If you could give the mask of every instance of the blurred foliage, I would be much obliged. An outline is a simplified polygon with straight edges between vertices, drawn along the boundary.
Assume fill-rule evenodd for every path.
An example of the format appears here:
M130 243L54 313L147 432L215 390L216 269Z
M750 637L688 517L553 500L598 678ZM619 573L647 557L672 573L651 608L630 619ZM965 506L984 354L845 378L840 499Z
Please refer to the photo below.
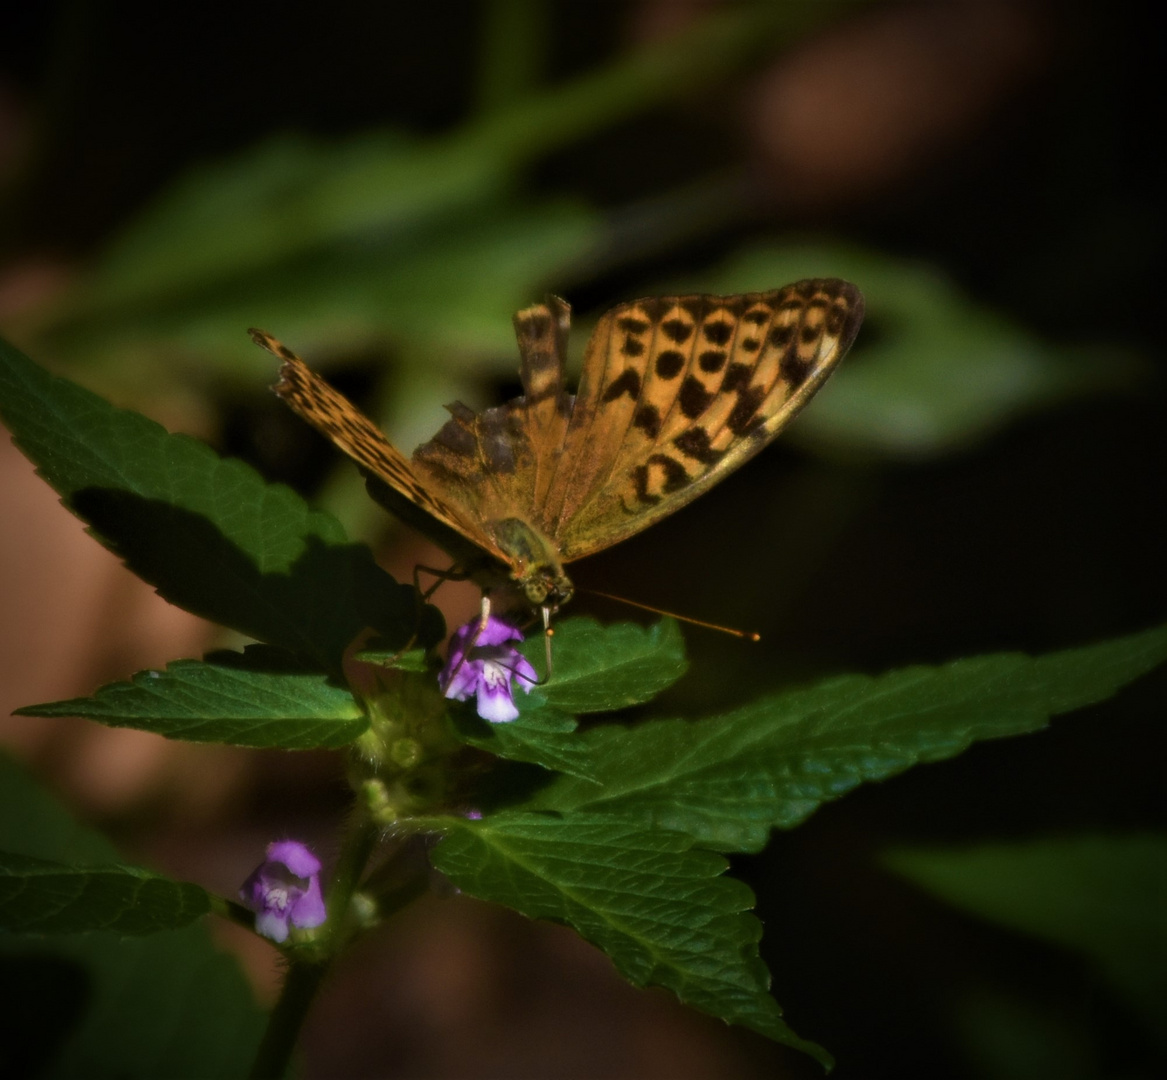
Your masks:
M971 300L939 268L839 243L794 242L745 248L711 276L710 290L720 292L753 291L803 276L835 275L862 284L868 310L859 345L791 433L824 452L895 458L933 457L983 439L1014 417L1075 396L1129 388L1148 372L1137 356L1106 343L1070 348L1052 346L1014 321Z
M962 849L900 849L886 853L884 864L942 899L974 915L1085 956L1143 1020L1151 1036L1167 1042L1167 836L1147 834L1130 836L1095 836L1035 840Z
M108 929L78 934L27 935L0 933L0 979L11 991L0 1058L8 1076L76 1077L159 1076L188 1077L241 1075L259 1040L264 1019L237 964L215 947L205 923L131 938L111 918ZM0 849L81 864L109 863L118 857L115 848L102 834L76 823L56 800L6 755L0 755Z
M579 51L594 67L558 77L571 5L502 0L457 8L459 36L374 43L387 58L366 104L332 35L348 13L291 12L248 38L245 10L202 31L240 51L202 56L196 19L159 61L151 27L100 25L93 71L161 63L183 92L162 91L126 124L66 102L70 88L46 79L42 118L57 130L28 141L33 151L72 138L74 154L33 161L0 220L37 252L78 231L65 251L92 251L67 288L4 327L9 336L174 426L206 430L274 373L243 331L255 323L293 344L315 367L378 375L360 399L406 449L432 434L452 398L478 405L503 393L516 365L509 313L552 289L577 304L572 354L581 355L590 316L607 304L656 291L764 289L816 273L850 277L867 294L868 319L853 355L788 435L819 462L772 450L683 521L656 526L669 559L620 548L639 590L667 577L685 596L677 607L723 620L769 618L766 656L696 635L689 705L772 682L783 668L846 662L860 668L956 654L968 645L1043 647L1129 629L1161 617L1161 385L1145 379L1161 347L1156 280L1163 238L1162 168L1137 103L1157 100L1156 33L1127 10L1093 0L1044 10L1037 84L1016 92L982 128L959 130L937 165L916 163L890 188L875 180L856 205L807 211L751 189L739 111L725 107L735 78L860 5L840 2L726 5L678 38L594 64L612 48ZM906 1044L931 1065L921 1018L958 979L929 937L916 1011L899 952L883 968L861 952L883 938L908 954L894 913L868 906L859 878L863 843L883 847L895 813L976 836L995 835L1038 817L1124 825L1161 815L1162 803L1138 792L1161 767L1160 709L1131 697L1090 735L1085 725L926 769L817 815L801 833L830 870L784 861L774 898L807 908L797 921L781 908L766 921L799 927L775 948L810 951L797 996L823 1037L872 1076L901 1076ZM987 994L963 1005L968 1048L960 1064L986 1075L1107 1076L1107 1044L1021 994ZM367 536L384 521L348 465L332 455L345 481L319 499ZM151 202L124 221L81 185L112 161ZM278 88L251 135L226 112L262 113L219 68L226 63ZM713 570L676 550L703 528L716 532ZM641 139L664 151L668 167L654 174L627 146ZM596 24L626 18L625 5L579 5ZM227 88L211 103L188 88L209 72ZM343 123L305 104L314 95L341 102ZM669 143L674 132L713 134L708 146ZM466 91L465 38L478 63L477 85ZM68 39L49 76L79 60ZM198 123L167 115L193 96ZM67 22L84 13L101 23L97 5L72 4ZM927 112L933 101L909 84L911 104ZM400 92L415 62L427 75ZM812 983L819 969L826 987L816 1007ZM929 7L879 4L877 14ZM952 1073L952 1048L932 1075ZM280 55L288 33L303 54ZM864 68L849 90L865 95Z

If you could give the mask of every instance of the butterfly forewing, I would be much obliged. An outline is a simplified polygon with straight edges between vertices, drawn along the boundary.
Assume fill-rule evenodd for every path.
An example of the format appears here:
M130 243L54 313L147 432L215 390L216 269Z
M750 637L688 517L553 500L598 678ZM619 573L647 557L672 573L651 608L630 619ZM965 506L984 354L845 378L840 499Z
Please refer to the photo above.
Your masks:
M614 544L686 504L766 445L810 398L848 348L862 319L863 299L855 287L833 278L800 282L772 292L724 297L698 295L640 300L617 307L602 317L589 344L561 465L546 504L546 529L556 539L565 562Z
M463 511L440 494L428 477L419 474L413 463L396 449L376 426L347 399L316 374L291 350L263 331L252 329L250 333L254 341L281 360L280 380L274 387L277 394L302 418L324 435L365 470L390 486L441 524L470 539L479 547L499 556L488 536L477 536L473 523L467 521Z

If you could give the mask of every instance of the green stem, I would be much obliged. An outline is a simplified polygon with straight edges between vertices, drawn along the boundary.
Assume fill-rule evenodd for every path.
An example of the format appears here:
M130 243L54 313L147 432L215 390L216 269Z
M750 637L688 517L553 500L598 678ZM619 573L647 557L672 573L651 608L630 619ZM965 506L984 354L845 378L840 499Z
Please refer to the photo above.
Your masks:
M377 838L378 828L363 811L358 810L347 834L326 900L327 910L331 913L327 923L324 947L330 957L335 956L347 939L350 925L350 905L352 897L363 875Z
M268 1024L249 1075L252 1080L280 1080L285 1075L305 1017L329 965L328 961L317 963L292 962L279 999L269 1018Z
M349 827L327 897L328 920L316 942L288 950L290 965L281 994L271 1014L249 1075L252 1080L279 1080L285 1075L305 1018L317 991L331 964L348 938L351 924L350 908L352 897L363 874L377 837L377 828L362 812Z

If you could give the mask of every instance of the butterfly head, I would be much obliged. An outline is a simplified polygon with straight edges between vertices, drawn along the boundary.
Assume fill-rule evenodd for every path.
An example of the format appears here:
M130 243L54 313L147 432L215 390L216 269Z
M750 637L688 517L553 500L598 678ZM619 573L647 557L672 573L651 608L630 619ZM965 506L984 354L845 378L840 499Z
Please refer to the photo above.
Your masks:
M507 518L492 524L491 531L499 549L504 553L511 580L526 601L534 608L543 608L553 612L570 600L574 592L574 586L563 569L556 546L538 530L528 523L518 518Z
M539 564L528 567L515 579L526 599L533 607L547 609L553 613L570 600L574 592L573 584L559 565L555 564Z

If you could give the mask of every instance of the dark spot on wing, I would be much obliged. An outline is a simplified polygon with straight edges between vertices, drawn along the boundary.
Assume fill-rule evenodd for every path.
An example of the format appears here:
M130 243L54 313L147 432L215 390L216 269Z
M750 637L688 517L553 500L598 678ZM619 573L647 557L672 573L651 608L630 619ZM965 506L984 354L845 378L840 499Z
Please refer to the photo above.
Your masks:
M733 333L733 324L726 322L719 321L706 323L703 328L703 333L705 337L711 344L723 346L729 341Z
M801 385L807 378L812 366L812 361L800 359L796 353L792 352L782 359L780 367L783 378L793 386Z
M633 369L629 368L624 370L621 375L610 384L604 392L601 399L603 403L609 403L616 400L626 393L633 401L639 396L640 388L640 375Z
M640 502L652 505L660 502L660 496L652 495L648 492L648 465L641 465L634 468L631 475L633 479L637 498Z
M791 325L778 325L773 327L770 332L769 341L772 346L778 349L783 350L788 347L793 337L795 327L792 323Z
M697 377L689 376L684 380L678 395L678 400L683 414L690 419L695 419L705 412L715 396L707 390Z
M644 333L648 328L650 324L643 320L633 316L623 316L617 320L617 325L619 329L627 333L637 335Z
M722 457L723 451L712 449L708 432L702 427L694 426L673 439L674 445L686 456L707 465L713 465Z
M722 390L728 392L739 391L747 387L753 370L749 365L741 363L733 363L727 370L722 383Z
M710 298L703 296L693 296L679 299L679 304L691 317L695 322L700 323L711 308Z
M666 494L675 492L685 487L691 479L682 465L670 456L663 454L654 454L649 457L645 466L641 466L636 472L643 470L645 483L644 491L647 496L647 481L649 467L658 466L664 472L664 483L662 489ZM645 501L655 502L659 501L658 497L648 496ZM642 491L638 484L638 495Z
M685 365L685 357L681 352L674 350L665 350L658 355L655 366L656 373L661 379L670 380L676 377Z
M721 370L728 358L727 353L714 350L708 350L701 353L698 362L702 371L709 373L715 373Z
M636 302L636 306L640 307L652 324L657 322L673 307L671 299L662 297L647 297Z
M758 386L752 386L739 392L738 400L726 421L727 427L737 435L745 434L751 425L757 411L765 399L765 389Z
M653 440L659 435L661 426L661 419L659 411L653 404L643 404L637 409L633 419L633 425L642 430Z
M637 357L643 354L645 350L645 345L630 334L625 337L621 350L622 354L629 357Z
M690 336L693 329L692 325L679 318L671 318L661 324L661 329L665 336L675 343L680 344L685 342Z

